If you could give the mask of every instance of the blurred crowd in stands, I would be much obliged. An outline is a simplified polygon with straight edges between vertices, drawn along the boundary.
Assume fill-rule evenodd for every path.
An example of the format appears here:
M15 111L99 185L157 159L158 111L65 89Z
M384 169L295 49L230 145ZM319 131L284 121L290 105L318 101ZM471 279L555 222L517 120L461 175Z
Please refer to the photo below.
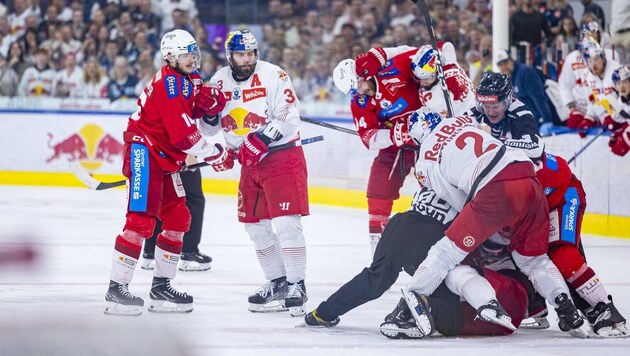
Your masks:
M174 28L181 28L193 32L202 49L202 76L206 80L225 63L222 38L209 38L199 16L198 1L183 0L0 0L0 96L42 96L92 98L135 98L163 63L159 49L159 40L162 34ZM279 65L290 74L301 100L344 102L334 87L331 76L333 68L341 59L353 57L375 46L389 47L401 45L420 46L429 42L427 27L419 8L410 0L269 0L261 10L266 12L259 35L260 58ZM577 47L581 24L595 19L604 30L610 24L597 0L581 0L583 17L576 19L568 0L509 0L510 40L515 61L541 66L549 62L560 66L564 56ZM458 61L476 82L492 67L492 0L429 0L429 6L435 32L439 40L452 42L457 50ZM612 44L610 35L603 33L602 45L609 48ZM630 25L617 26L616 30L625 35Z

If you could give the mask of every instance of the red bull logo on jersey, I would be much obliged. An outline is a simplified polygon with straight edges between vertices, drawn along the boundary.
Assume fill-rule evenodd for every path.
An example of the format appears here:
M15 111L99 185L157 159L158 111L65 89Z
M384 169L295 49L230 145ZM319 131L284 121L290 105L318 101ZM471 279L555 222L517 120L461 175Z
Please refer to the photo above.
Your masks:
M435 131L435 136L437 139L437 143L435 143L431 149L425 152L424 157L425 159L430 161L439 162L441 154L442 148L454 139L456 133L460 131L463 126L469 125L473 123L473 119L467 116L460 116L455 119L455 121L449 124L443 125L439 130Z
M88 124L83 127L77 132L67 137L56 143L52 134L48 134L49 138L48 143L49 148L53 151L52 155L46 159L46 163L65 158L68 162L79 161L82 166L91 171L93 171L101 167L104 162L113 163L115 159L122 159L123 155L123 144L106 132L100 126L93 124Z
M261 116L253 112L250 112L243 108L235 108L221 119L221 123L222 129L226 132L232 132L237 135L242 136L246 135L253 130L257 130L260 126L265 125L267 121L267 117Z

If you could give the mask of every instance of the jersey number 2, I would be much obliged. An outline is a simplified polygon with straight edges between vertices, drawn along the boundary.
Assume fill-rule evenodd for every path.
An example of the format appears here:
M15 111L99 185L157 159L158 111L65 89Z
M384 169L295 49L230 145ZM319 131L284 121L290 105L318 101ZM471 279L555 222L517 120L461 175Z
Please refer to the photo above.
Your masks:
M469 132L465 132L455 140L455 142L458 149L463 150L467 145L466 138L472 138L474 145L474 153L476 157L480 157L487 152L496 148L498 145L494 143L490 144L484 151L483 148L483 137L479 134L475 132Z

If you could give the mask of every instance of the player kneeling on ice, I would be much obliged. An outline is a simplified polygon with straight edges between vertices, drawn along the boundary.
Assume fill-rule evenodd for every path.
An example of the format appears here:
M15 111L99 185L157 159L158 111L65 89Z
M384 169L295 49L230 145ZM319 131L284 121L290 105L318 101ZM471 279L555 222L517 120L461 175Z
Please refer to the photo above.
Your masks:
M416 174L421 184L431 188L460 212L442 238L432 247L427 256L414 273L411 282L403 289L403 294L421 333L425 335L431 334L434 330L430 312L426 307L425 299L434 292L450 271L468 255L496 232L506 228L512 233L503 242L507 246L517 266L532 282L536 289L558 312L560 329L578 337L588 337L588 332L583 320L569 296L569 291L558 269L547 257L549 230L549 213L542 188L535 176L534 166L525 153L520 150L505 146L498 140L478 128L474 119L464 116L443 119L436 113L419 110L409 118L410 135L421 148L416 168Z
M219 164L227 159L226 150L219 144L211 145L203 138L193 119L207 115L215 116L225 103L225 99L220 91L208 87L194 88L191 78L200 64L200 54L196 41L187 31L175 30L164 34L161 43L161 51L166 63L146 87L138 100L138 110L130 116L127 129L124 133L125 151L123 163L123 174L127 177L129 198L125 225L122 233L116 237L109 288L105 297L107 304L105 314L130 315L140 315L145 301L130 293L128 288L141 252L143 241L153 234L156 216L163 222L163 229L157 238L155 253L156 258L153 281L150 293L151 304L148 311L157 312L188 313L193 309L193 297L175 290L169 283L175 276L182 248L183 235L189 228L191 218L178 171L182 166L188 153L212 164Z
M305 317L305 323L309 326L333 327L339 323L339 317L358 306L378 298L394 284L402 269L411 276L426 257L431 246L441 239L447 226L452 222L457 213L445 200L440 198L430 189L423 187L415 195L412 205L408 211L391 218L376 249L372 264L340 288ZM468 266L459 266L450 273L446 280L433 295L424 301L432 306L434 328L444 335L500 335L512 333L519 324L526 311L528 300L527 289L534 289L523 274L521 279L511 277L515 270L504 274L483 270L484 277ZM395 310L387 316L380 328L382 334L391 338L419 338L425 336L419 330L405 302L401 300ZM469 301L460 303L459 294ZM507 312L502 309L499 302L506 308ZM515 315L510 323L509 315Z

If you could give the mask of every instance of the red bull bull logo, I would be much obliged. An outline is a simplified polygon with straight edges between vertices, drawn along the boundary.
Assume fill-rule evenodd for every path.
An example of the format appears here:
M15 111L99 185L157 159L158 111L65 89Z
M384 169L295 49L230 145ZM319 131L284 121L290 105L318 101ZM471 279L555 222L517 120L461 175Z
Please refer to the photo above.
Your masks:
M101 167L104 162L113 163L115 158L123 158L123 144L107 133L100 127L94 124L88 124L75 133L57 143L53 144L53 135L49 133L48 145L53 151L52 155L46 159L46 163L65 158L68 162L79 161L82 166L91 171L93 171Z
M221 123L222 127L225 132L232 132L237 135L242 136L247 135L253 129L255 130L262 125L266 125L266 117L259 116L256 113L250 112L242 108L235 108L221 119Z

